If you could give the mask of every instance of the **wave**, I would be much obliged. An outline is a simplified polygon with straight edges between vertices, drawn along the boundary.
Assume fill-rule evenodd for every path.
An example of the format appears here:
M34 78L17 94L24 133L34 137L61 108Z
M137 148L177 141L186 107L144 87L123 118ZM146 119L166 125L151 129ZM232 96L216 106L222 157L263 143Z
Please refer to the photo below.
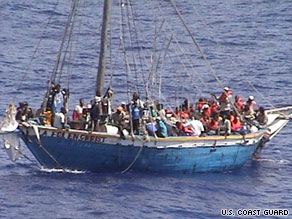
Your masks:
M56 168L50 169L42 167L41 167L40 170L41 171L49 173L63 173L78 174L84 174L88 172L86 171L77 170L63 169L54 169Z

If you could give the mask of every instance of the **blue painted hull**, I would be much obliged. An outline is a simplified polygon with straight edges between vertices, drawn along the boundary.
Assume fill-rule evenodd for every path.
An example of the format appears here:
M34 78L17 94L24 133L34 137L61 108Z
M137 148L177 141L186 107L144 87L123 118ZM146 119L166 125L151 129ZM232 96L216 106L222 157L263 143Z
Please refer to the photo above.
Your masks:
M211 172L215 172L231 170L241 166L255 154L259 152L262 148L264 141L272 139L289 121L292 116L292 106L290 107L278 108L269 110L269 123L265 130L247 134L244 137L240 135L232 135L227 137L221 136L191 137L173 137L156 139L154 138L146 138L142 136L127 136L122 140L118 134L110 134L110 132L96 132L92 133L84 130L62 130L51 127L33 125L28 123L23 123L20 127L22 138L30 150L42 166L49 168L56 168L78 170L83 170L97 172L120 172L131 166L132 170L147 172L180 173Z
M30 137L29 141L24 137L25 142L30 150L37 159L41 165L47 168L66 168L76 170L84 170L96 172L121 172L129 166L135 158L141 147L99 143L77 141L69 139L46 136L41 136L41 147L35 137ZM247 160L251 158L259 143L248 145L221 146L213 147L167 148L143 147L140 155L132 167L134 171L173 173L177 172L184 173L207 172L214 172L230 170L242 166ZM48 154L53 155L54 161Z

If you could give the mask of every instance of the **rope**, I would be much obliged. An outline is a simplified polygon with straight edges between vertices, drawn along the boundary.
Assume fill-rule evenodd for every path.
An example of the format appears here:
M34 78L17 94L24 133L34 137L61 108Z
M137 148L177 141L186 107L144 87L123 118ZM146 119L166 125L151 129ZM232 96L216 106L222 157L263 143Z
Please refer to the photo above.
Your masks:
M208 26L206 20L201 16L200 15L195 7L193 2L191 0L191 3L196 14L201 20L201 21L205 27L208 32L209 32L209 36L215 41L218 47L228 59L232 65L235 69L239 69L238 68L235 63L231 58L226 52L224 49L225 48L221 48L219 43L214 36L214 34ZM253 88L255 92L263 98L266 102L268 104L272 107L274 108L274 105L258 90L251 82L246 79L246 77L243 77L246 82ZM242 71L238 70L238 71L240 74L240 76L247 76Z
M123 174L127 172L127 171L131 169L132 165L133 166L140 155L144 146L144 141L143 143L139 150L134 159L128 167L121 172Z
M46 148L45 149L43 145L42 145L38 130L37 126L31 125L33 126L31 126L35 134L35 136L37 140L36 142L45 153L60 167L61 170L62 168L65 172L65 170L59 162L48 152Z
M172 5L179 17L181 21L185 27L191 38L193 42L196 46L200 53L202 57L205 61L210 71L217 81L220 87L224 90L224 86L216 74L214 70L208 60L203 51L197 42L197 41L191 32L187 25L178 9L173 1L174 0L170 0L170 1ZM229 102L230 102L233 107L233 108L238 116L241 117L241 116L237 109L228 95L227 96Z
M130 41L130 47L133 48L133 39L131 30L132 30L130 19L129 4L129 2L127 2L126 7L127 21L128 33ZM133 64L134 68L135 78L135 88L136 92L138 92L139 94L138 87L139 83L138 82L137 65L136 64L135 53L132 53Z
M50 78L48 87L46 93L46 94L42 103L42 105L41 110L42 110L46 107L48 99L50 92L51 87L51 83L55 81L56 76L57 72L61 57L63 48L65 41L65 39L67 35L68 29L70 25L74 10L74 9L76 6L76 0L73 0L72 2L70 14L68 16L65 29L63 36L63 37L59 50L56 63Z
M181 21L185 27L191 38L205 62L210 71L218 83L220 87L224 90L224 86L222 82L221 82L219 78L216 74L214 70L211 65L207 59L207 58L202 49L199 45L196 39L191 32L186 23L180 12L173 1L174 0L170 0L171 3L176 12L179 17Z
M39 40L35 49L31 58L22 78L22 80L20 80L20 83L16 90L17 91L19 91L23 83L24 82L30 68L33 60L39 48L41 42L44 38L44 36L53 16L53 14L54 13L52 13L48 20L48 22L47 22L43 31ZM57 7L59 3L59 0L57 0L57 1L53 9L53 12L56 10ZM15 94L13 98L13 101L11 102L15 102L15 101L17 94Z
M69 50L69 59L68 63L70 64L70 60L72 51L72 43L73 33L76 17L77 10L78 6L79 0L76 0L76 7L73 8L72 18L69 25L70 25L70 29L67 41L67 45L65 50L64 51L63 59L61 63L60 71L59 76L58 83L60 83L65 63L65 61Z
M137 44L138 50L138 54L141 70L143 83L146 96L147 99L148 97L148 91L146 87L146 81L145 77L144 70L142 62L141 51L143 51L142 48L139 43L138 31L139 31L136 25L136 19L133 18L136 17L136 14L134 9L133 6L132 0L129 0L128 6L129 4L130 6L130 7L133 19L132 18L133 25L135 32L134 30L135 35L135 39Z
M188 52L186 52L184 48L183 48L179 42L178 37L177 39L176 35L171 27L171 26L167 20L166 19L166 24L169 30L173 35L173 37L175 41L177 46L180 50L185 60L186 60L189 62L186 64L190 65L191 69L195 72L198 77L198 78L210 94L211 93L210 86L207 85L207 84L200 73L197 70L195 66L195 64L193 64L191 60L194 60L187 56ZM161 13L165 20L165 15L159 4L159 2L157 5L160 13ZM181 60L182 60L180 56L178 54L177 57ZM182 61L179 62L183 63ZM200 91L199 91L200 93L202 92ZM191 76L193 75L192 73ZM175 51L177 51L176 49Z
M70 12L67 18L67 20L65 28L63 35L63 36L58 53L56 63L55 65L52 73L50 82L54 82L56 77L56 76L59 66L61 58L64 45L66 37L67 37L68 29L69 29L72 18L74 11L74 9L76 5L76 1L74 0L72 2L72 3ZM49 90L50 88L50 84L48 88Z

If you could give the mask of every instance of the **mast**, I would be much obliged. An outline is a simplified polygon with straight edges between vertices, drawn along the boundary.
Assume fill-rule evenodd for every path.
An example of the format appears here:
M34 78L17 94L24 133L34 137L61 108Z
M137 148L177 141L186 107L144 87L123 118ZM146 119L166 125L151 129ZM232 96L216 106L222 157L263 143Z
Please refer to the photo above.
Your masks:
M108 34L107 34L111 17L111 10L112 0L104 0L103 19L101 35L101 41L100 52L98 69L96 85L96 96L102 96L103 91L104 87L104 78L106 67L106 58L107 42Z

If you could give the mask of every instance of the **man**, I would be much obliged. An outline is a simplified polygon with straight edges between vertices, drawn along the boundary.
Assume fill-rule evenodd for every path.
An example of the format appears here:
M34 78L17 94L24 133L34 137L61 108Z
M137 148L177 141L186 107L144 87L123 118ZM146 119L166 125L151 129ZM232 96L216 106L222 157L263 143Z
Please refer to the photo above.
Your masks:
M218 99L220 107L220 115L224 116L229 114L231 110L232 93L232 92L228 87L224 87L224 91Z
M55 114L61 112L61 108L64 107L64 97L62 92L61 91L61 87L58 83L58 85L56 85L56 88L55 93L53 99L53 113Z
M54 117L54 121L53 126L60 129L65 129L65 117L66 113L67 113L65 108L63 107L62 106L60 112L56 113Z
M196 136L203 136L205 133L204 127L202 122L199 120L198 116L193 116L191 121L188 122L183 126L191 128L193 132L193 135Z
M258 110L257 105L254 99L254 96L249 96L248 101L246 103L244 112L245 118L250 120L254 120L256 115L256 111Z
M225 137L231 134L231 123L229 119L228 120L228 116L223 116L221 121L220 122L219 129L219 133L220 135L224 135Z
M80 99L79 101L79 105L76 105L74 110L73 113L73 120L83 120L83 110L86 108L84 103L84 99Z
M102 112L102 101L101 103L102 98L99 96L95 96L94 101L93 99L93 104L89 112L90 112L91 124L92 124L91 131L95 131L96 129L99 124L101 118Z
M167 128L165 124L160 117L157 117L156 121L157 123L157 129L156 133L158 137L162 137L163 138L168 137Z
M266 112L264 108L265 107L260 107L258 113L256 114L256 118L259 123L260 126L264 127L266 125L268 121L268 117Z

